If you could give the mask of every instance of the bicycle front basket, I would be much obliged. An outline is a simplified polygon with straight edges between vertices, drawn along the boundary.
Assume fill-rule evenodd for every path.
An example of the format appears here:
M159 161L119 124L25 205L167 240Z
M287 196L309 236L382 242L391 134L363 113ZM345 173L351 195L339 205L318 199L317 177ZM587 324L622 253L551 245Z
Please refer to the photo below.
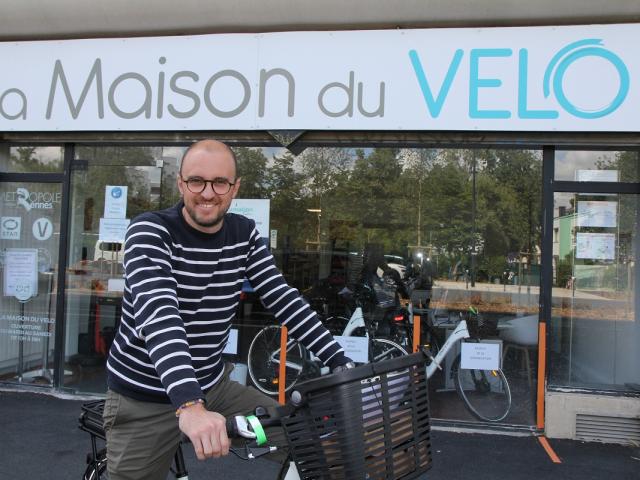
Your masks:
M282 420L293 458L302 479L413 479L431 468L430 416L424 353L417 353L377 363L364 365L351 370L304 382L295 388L303 397L303 405Z
M489 319L479 314L468 317L467 324L469 332L471 338L480 339L494 337L498 337L497 319Z

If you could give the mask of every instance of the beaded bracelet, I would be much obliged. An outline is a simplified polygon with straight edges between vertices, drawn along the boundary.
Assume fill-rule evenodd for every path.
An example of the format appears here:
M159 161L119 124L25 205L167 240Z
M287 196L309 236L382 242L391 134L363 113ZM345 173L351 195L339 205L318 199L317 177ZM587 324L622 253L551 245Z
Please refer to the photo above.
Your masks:
M183 410L189 407L193 406L197 404L203 404L205 403L203 399L198 399L194 400L188 401L184 403L177 408L175 413L176 417L179 417L182 411Z

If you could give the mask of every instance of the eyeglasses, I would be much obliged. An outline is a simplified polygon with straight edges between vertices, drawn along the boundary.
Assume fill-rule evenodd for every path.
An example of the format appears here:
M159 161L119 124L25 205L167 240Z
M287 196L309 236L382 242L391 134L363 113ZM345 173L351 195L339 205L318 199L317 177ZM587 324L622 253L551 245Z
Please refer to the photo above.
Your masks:
M187 187L190 192L198 194L204 191L208 183L210 183L215 193L219 195L226 195L235 184L230 182L224 178L216 178L212 180L206 180L200 177L193 177L185 179L180 177L184 183L186 183Z

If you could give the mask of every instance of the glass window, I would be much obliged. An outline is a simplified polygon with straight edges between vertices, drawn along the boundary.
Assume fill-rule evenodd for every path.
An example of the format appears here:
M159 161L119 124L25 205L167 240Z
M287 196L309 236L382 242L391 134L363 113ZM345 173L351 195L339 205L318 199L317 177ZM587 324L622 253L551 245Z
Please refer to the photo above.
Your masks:
M554 227L559 229L558 239L554 244L554 278L552 316L549 339L549 383L554 386L621 391L635 391L640 380L640 372L637 367L640 361L640 324L638 320L636 288L638 284L636 261L638 249L638 231L639 195L609 195L581 193L556 193L554 201Z
M64 151L63 147L55 146L14 146L10 147L0 147L0 171L10 173L58 173L63 171L64 157Z
M640 159L639 152L633 151L569 151L557 150L555 157L555 180L564 181L574 181L587 182L591 181L608 182L640 182Z
M507 423L533 424L537 335L523 343L506 333L503 337L499 326L524 323L537 334L539 294L541 179L541 155L540 151L494 150L338 148L308 148L296 156L284 148L236 147L241 188L232 207L243 213L259 204L269 215L259 217L259 227L288 282L299 290L335 334L340 332L355 306L344 290L372 292L363 303L366 319L377 334L392 340L410 350L410 325L393 321L394 314L413 298L430 311L424 318L423 341L444 342L458 318L473 304L493 328L491 336L502 348L501 361L513 393L513 407ZM122 249L119 242L101 242L99 236L107 186L127 187L126 219L143 211L167 207L179 201L176 180L183 148L79 146L73 168L71 231L68 281L68 336L77 344L66 352L71 369L83 371L72 383L78 390L104 392L104 361L121 306ZM262 327L275 321L250 288L244 288L237 313L238 344L230 350L230 360L246 364L249 345ZM457 351L447 359L446 372L431 381L433 416L473 421L456 392L450 375ZM262 380L273 383L276 371Z
M67 328L65 355L68 369L75 373L66 380L66 385L81 391L103 393L106 388L104 367L106 356L118 324L121 310L123 262L122 242L128 220L143 212L163 208L176 202L178 198L176 182L178 163L184 148L91 146L78 145L72 167L71 190L71 230L69 241L66 312ZM110 194L115 188L123 201L113 202ZM109 224L105 223L106 217L116 217L108 220Z
M533 424L532 392L535 391L540 258L541 152L516 150L360 149L309 148L296 157L283 149L238 148L237 153L242 184L238 199L260 198L270 202L270 224L262 236L269 237L272 250L285 277L304 294L313 307L329 316L349 316L353 306L339 294L345 286L354 291L365 282L383 277L384 270L393 270L409 284L408 290L399 291L400 303L408 301L412 288L417 299L420 295L433 312L435 337L442 344L461 314L473 304L492 325L513 326L525 325L525 339L499 331L492 332L505 352L503 363L514 397L509 423ZM450 375L455 353L449 357L444 374L432 381L432 413L435 417L473 420L457 398ZM389 319L393 309L380 300L383 294L378 291L364 311L379 332L409 348L406 333ZM258 328L264 308L248 293L241 311L240 362Z
M10 182L0 184L0 279L2 294L0 298L0 381L45 385L53 384L53 359L55 332L57 325L56 308L57 275L62 197L62 186L58 183Z

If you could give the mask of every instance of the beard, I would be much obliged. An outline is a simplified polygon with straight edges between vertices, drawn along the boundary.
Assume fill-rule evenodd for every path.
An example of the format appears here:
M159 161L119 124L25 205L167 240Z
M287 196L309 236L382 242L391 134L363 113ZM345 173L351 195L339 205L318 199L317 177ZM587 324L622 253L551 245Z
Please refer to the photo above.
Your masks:
M219 211L218 215L210 219L204 219L199 216L191 206L184 204L185 210L194 223L202 227L207 228L213 227L219 225L223 220L225 214L228 209L223 211Z

